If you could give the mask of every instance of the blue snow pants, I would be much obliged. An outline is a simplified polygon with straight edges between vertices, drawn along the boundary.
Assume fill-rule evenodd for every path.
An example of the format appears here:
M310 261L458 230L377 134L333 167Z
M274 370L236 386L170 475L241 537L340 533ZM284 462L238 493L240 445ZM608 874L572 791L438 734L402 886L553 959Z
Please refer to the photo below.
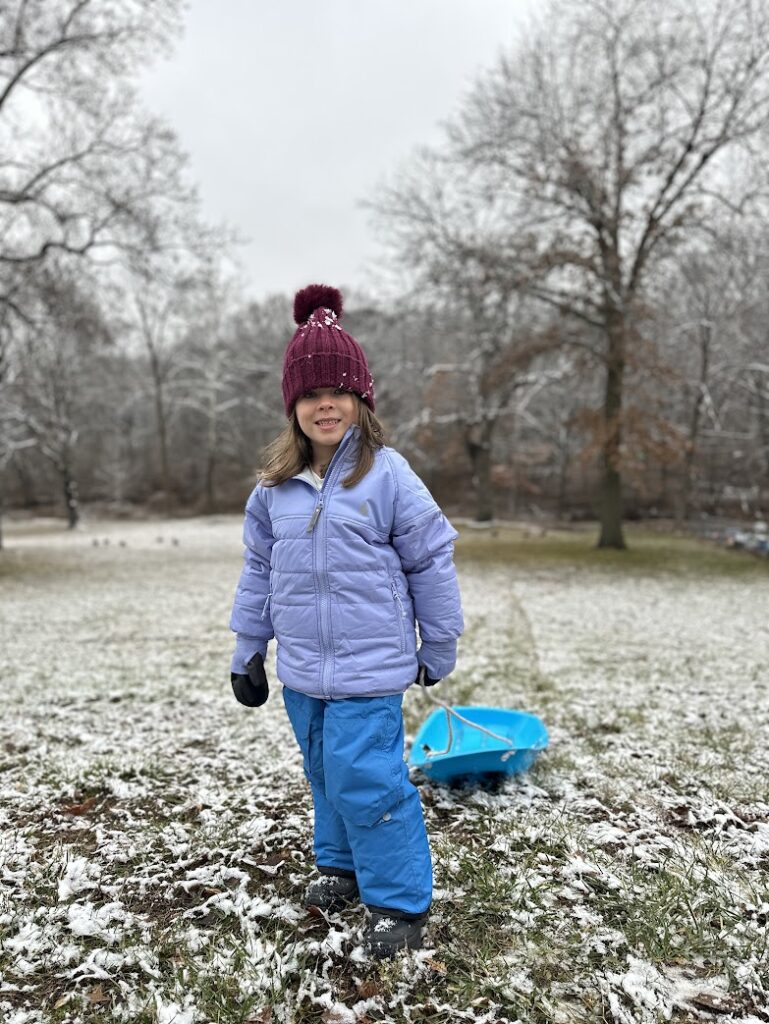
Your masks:
M284 703L304 759L304 771L311 785L314 807L314 849L316 864L321 868L354 871L363 903L372 908L394 910L410 915L426 913L432 897L432 864L419 794L409 779L404 754L402 695L323 700L283 687Z

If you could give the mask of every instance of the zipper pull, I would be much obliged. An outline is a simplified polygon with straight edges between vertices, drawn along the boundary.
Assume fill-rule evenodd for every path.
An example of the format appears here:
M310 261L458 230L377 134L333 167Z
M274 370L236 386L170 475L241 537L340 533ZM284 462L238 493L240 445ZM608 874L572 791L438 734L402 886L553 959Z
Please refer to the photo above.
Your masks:
M316 524L323 507L323 501L322 494L319 494L318 504L315 509L307 527L306 532L312 532Z
M261 618L264 619L267 612L272 594L270 590L267 596L266 600L265 600L261 615Z

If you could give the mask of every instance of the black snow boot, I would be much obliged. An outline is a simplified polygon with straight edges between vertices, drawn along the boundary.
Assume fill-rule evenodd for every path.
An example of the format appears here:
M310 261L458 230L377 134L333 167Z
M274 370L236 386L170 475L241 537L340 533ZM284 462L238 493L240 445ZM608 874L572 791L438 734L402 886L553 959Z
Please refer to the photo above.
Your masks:
M319 911L328 912L341 911L359 899L359 892L357 882L353 872L338 873L328 869L320 868L321 874L317 880L311 883L307 890L305 898L305 906L311 913Z
M389 911L383 908L372 909L367 935L367 946L372 956L377 959L391 959L401 950L416 950L422 947L422 929L427 919L427 914L417 915L410 915L397 911Z

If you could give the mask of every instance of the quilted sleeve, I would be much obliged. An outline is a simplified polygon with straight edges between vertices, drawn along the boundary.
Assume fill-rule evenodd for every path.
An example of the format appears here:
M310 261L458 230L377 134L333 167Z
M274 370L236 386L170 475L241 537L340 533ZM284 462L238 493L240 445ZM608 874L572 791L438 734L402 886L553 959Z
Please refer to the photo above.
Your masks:
M272 547L274 542L269 515L261 493L261 488L257 487L249 498L246 508L243 533L244 551L244 565L237 587L229 626L236 634L236 644L231 665L231 672L246 674L246 663L258 652L265 658L269 641L274 635L269 609L270 587L270 560Z
M424 484L402 456L389 452L395 476L396 489L392 543L399 555L413 601L422 644L417 655L419 663L432 679L440 679L450 674L456 663L457 640L464 628L460 594L453 558L453 543L458 535L441 511Z

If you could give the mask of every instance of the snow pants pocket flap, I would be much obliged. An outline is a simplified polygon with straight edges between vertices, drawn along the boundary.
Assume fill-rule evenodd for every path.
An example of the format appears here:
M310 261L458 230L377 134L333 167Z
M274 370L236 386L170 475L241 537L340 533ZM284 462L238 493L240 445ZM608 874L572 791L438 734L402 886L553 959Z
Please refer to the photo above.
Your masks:
M403 759L404 743L403 721L401 712L402 694L389 696L346 699L332 702L327 706L324 727L323 761L326 797L342 817L353 825L371 827L389 810L402 800L408 771Z

